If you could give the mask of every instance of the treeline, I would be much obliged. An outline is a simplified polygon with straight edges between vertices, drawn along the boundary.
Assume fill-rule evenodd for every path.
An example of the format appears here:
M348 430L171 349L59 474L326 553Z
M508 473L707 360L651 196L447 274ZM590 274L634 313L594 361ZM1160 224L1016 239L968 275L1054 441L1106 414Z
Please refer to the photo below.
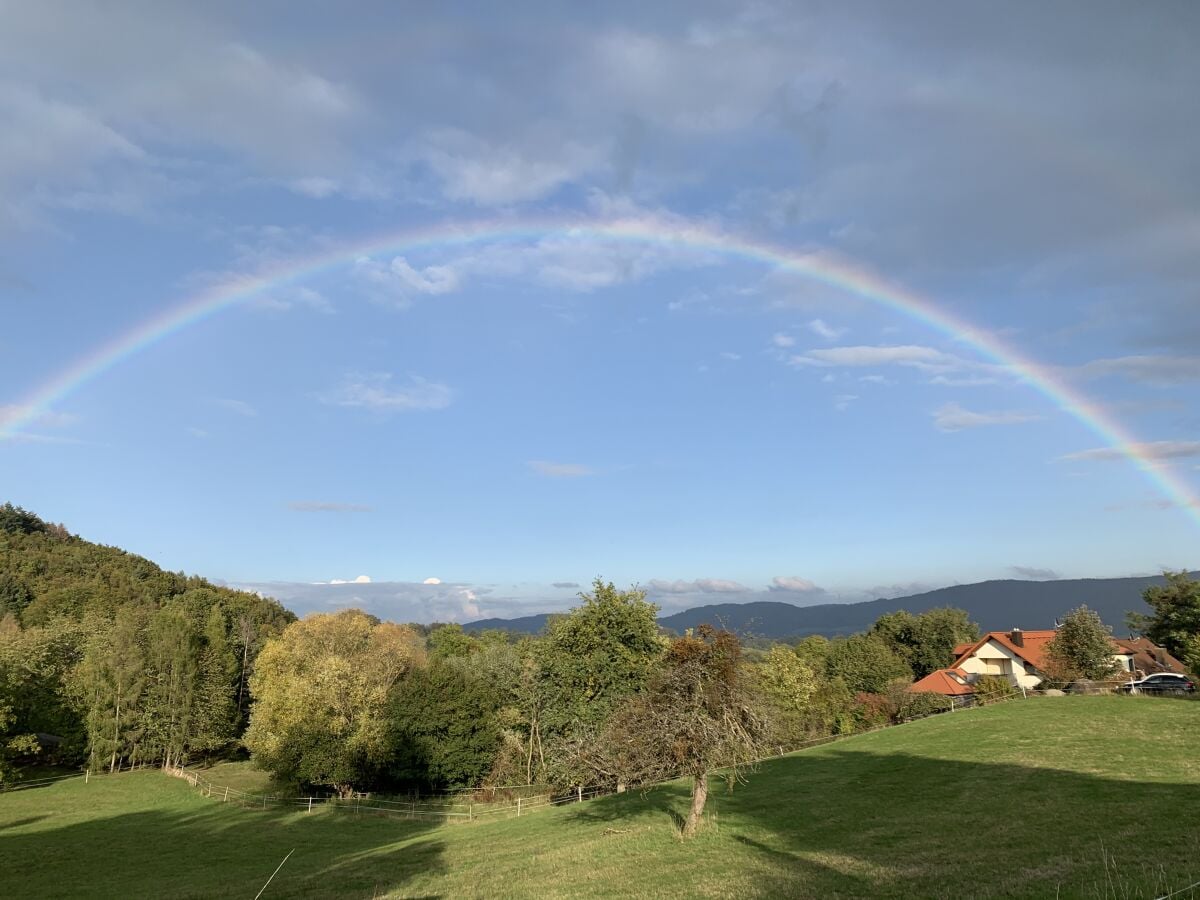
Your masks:
M573 611L551 619L540 637L464 633L459 625L443 625L431 629L382 623L356 610L310 617L293 625L264 649L251 682L255 702L245 743L259 763L282 779L339 790L436 789L545 783L566 787L614 777L602 749L618 725L627 742L636 708L665 722L664 709L686 707L672 660L697 658L695 636L671 639L656 625L657 608L638 590L621 591L598 579ZM777 645L768 650L729 650L733 635L713 633L707 644L738 660L718 679L727 693L746 697L756 725L752 738L763 746L792 746L815 737L857 731L946 701L906 691L914 678L952 662L954 646L979 635L962 610L942 609L916 615L893 613L880 619L868 633L842 639L808 638L796 646ZM653 704L648 696L672 684L672 702Z
M163 570L149 561L114 548L90 543L11 504L0 505L0 781L17 757L112 768L134 763L223 753L237 747L250 713L249 680L260 649L296 618L276 602Z

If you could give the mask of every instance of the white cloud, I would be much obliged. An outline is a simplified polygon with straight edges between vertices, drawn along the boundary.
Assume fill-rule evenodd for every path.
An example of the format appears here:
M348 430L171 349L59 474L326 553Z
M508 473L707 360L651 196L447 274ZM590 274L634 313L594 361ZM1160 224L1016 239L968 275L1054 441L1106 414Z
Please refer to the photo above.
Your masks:
M371 507L367 505L341 502L319 501L293 501L288 503L288 507L294 511L309 512L364 512L371 511Z
M805 593L823 592L822 588L818 587L813 581L796 576L775 576L771 581L768 590L773 591L779 591Z
M798 366L831 367L877 367L891 365L906 366L929 372L941 372L977 367L981 365L931 347L912 345L893 346L850 346L810 350L790 357L789 363Z
M442 129L429 132L411 152L428 166L441 181L445 195L452 200L471 202L483 206L507 205L536 199L596 168L606 160L603 150L595 145L581 144L534 127L518 143L488 140L459 129Z
M789 348L795 345L795 338L782 332L777 332L772 336L771 341L772 345L777 348Z
M741 354L729 351L723 351L718 355L723 359L729 361L738 361L742 359Z
M703 593L742 593L749 592L750 588L731 580L707 578L702 578L691 581L678 580L672 581L652 579L647 583L653 593L672 594Z
M413 295L442 295L458 290L460 286L460 276L451 265L432 265L419 269L415 268L402 256L397 256L386 264L364 256L356 260L354 271L356 277L373 291L404 302L409 301Z
M188 427L186 430L188 434L198 439L208 439L210 436L209 432L203 429L195 427Z
M1117 447L1102 447L1075 452L1065 455L1060 459L1075 461L1098 460L1122 460L1133 456L1144 459L1157 460L1165 460L1187 458L1200 456L1200 441L1157 441L1155 442L1138 443Z
M442 583L440 579L435 577L425 578L422 584L427 585L438 585Z
M38 410L26 405L16 404L0 405L0 429L8 428L19 420L24 420L25 426L32 426L52 428L56 429L70 426L78 422L78 417L72 414L62 413L49 410Z
M597 474L592 467L586 465L573 463L562 463L539 460L532 460L526 464L537 474L552 478L570 478L585 477Z
M1173 386L1200 381L1200 357L1192 356L1157 355L1139 355L1093 360L1079 367L1078 371L1086 377L1121 376L1137 382L1159 386Z
M976 412L968 410L956 403L947 403L933 413L935 427L948 433L981 426L1008 425L1026 423L1043 419L1040 415L1020 411Z
M832 341L836 340L845 334L848 329L830 326L823 320L819 318L815 318L808 323L809 330L826 341Z
M850 394L840 394L833 398L834 404L834 408L839 411L846 411L855 400L859 399L858 395Z
M370 576L364 575L360 575L350 580L333 579L326 583L332 585L337 585L356 584L354 585L369 584L373 582Z
M958 376L936 375L929 379L929 384L953 387L969 387L994 385L999 383L999 379L987 376L974 376L970 375Z
M1052 569L1026 566L1011 566L1010 571L1019 578L1031 580L1058 580L1062 577L1057 571Z
M392 385L393 375L389 373L367 373L347 376L339 387L322 395L319 399L328 404L346 407L363 408L379 412L401 412L439 410L447 407L454 401L455 391L444 384L432 382L417 376L410 376L405 385Z
M211 402L216 405L244 417L256 417L258 414L257 410L250 404L241 400L229 398L214 398Z

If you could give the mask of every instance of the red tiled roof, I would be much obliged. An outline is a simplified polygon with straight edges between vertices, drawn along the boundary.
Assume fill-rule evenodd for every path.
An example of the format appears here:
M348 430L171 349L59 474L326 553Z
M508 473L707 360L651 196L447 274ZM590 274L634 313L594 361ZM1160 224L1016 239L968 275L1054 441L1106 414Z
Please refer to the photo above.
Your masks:
M1130 654L1133 658L1134 668L1149 674L1160 672L1171 672L1179 674L1186 674L1186 668L1182 663L1163 648L1159 647L1144 637L1123 639L1113 637L1113 642L1124 652Z
M964 674L955 669L939 669L922 678L908 688L912 692L928 692L941 694L949 696L959 696L973 693L973 688L965 682Z
M999 644L1024 661L1038 669L1043 668L1045 647L1057 633L1054 629L1021 631L1021 645L1017 645L1012 639L1010 632L988 632L973 644L967 645L967 649L958 654L954 664L956 668L990 640Z
M1022 631L1020 646L1013 639L1012 632L989 632L972 644L960 645L955 648L956 656L954 666L958 667L989 641L994 641L1036 669L1044 669L1046 645L1056 636L1056 629ZM1186 673L1186 667L1164 650L1143 637L1133 639L1111 639L1114 646L1114 653L1127 653L1133 656L1135 668L1148 672L1166 672Z

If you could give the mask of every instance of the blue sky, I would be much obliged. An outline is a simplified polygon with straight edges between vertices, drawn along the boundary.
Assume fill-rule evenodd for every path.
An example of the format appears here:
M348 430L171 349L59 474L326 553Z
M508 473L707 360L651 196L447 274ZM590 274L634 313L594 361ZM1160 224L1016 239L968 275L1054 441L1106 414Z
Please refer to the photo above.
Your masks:
M147 320L231 279L294 269L336 247L365 246L383 235L488 221L512 223L506 237L341 254L339 263L274 288L155 342L74 389L0 445L0 495L103 543L119 545L174 568L272 592L302 611L355 604L397 619L465 619L563 608L594 575L643 585L665 609L766 597L800 604L864 599L990 577L1110 576L1197 565L1198 517L1014 371L898 311L740 255L520 226L534 221L671 223L845 261L897 284L1020 351L1117 420L1186 494L1200 489L1200 127L1195 110L1200 12L1193 3L1127 4L602 4L589 11L546 4L442 4L436 12L365 3L351 16L312 4L40 3L5 6L0 60L0 416L13 417L57 373Z

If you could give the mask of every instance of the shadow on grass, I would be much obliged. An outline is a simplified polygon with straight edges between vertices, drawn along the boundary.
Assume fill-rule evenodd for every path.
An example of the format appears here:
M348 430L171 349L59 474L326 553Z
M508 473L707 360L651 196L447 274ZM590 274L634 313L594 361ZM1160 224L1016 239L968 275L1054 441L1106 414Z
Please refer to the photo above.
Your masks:
M215 804L196 812L176 808L146 809L64 825L13 833L18 826L36 824L45 816L11 822L0 834L0 896L150 898L254 897L289 851L295 850L271 883L263 898L300 897L372 897L403 890L414 878L442 873L444 844L428 834L438 823L389 819L328 812L314 814L246 811Z
M731 793L713 791L694 851L699 856L721 853L731 870L742 866L753 872L753 893L759 896L1034 897L1142 898L1177 890L1200 879L1200 831L1190 824L1200 820L1200 785L1120 779L1040 767L930 759L904 753L880 754L847 750L766 761ZM636 791L582 807L571 817L582 823L609 824L645 816L649 827L673 828L687 810L690 786L682 780L639 795Z

